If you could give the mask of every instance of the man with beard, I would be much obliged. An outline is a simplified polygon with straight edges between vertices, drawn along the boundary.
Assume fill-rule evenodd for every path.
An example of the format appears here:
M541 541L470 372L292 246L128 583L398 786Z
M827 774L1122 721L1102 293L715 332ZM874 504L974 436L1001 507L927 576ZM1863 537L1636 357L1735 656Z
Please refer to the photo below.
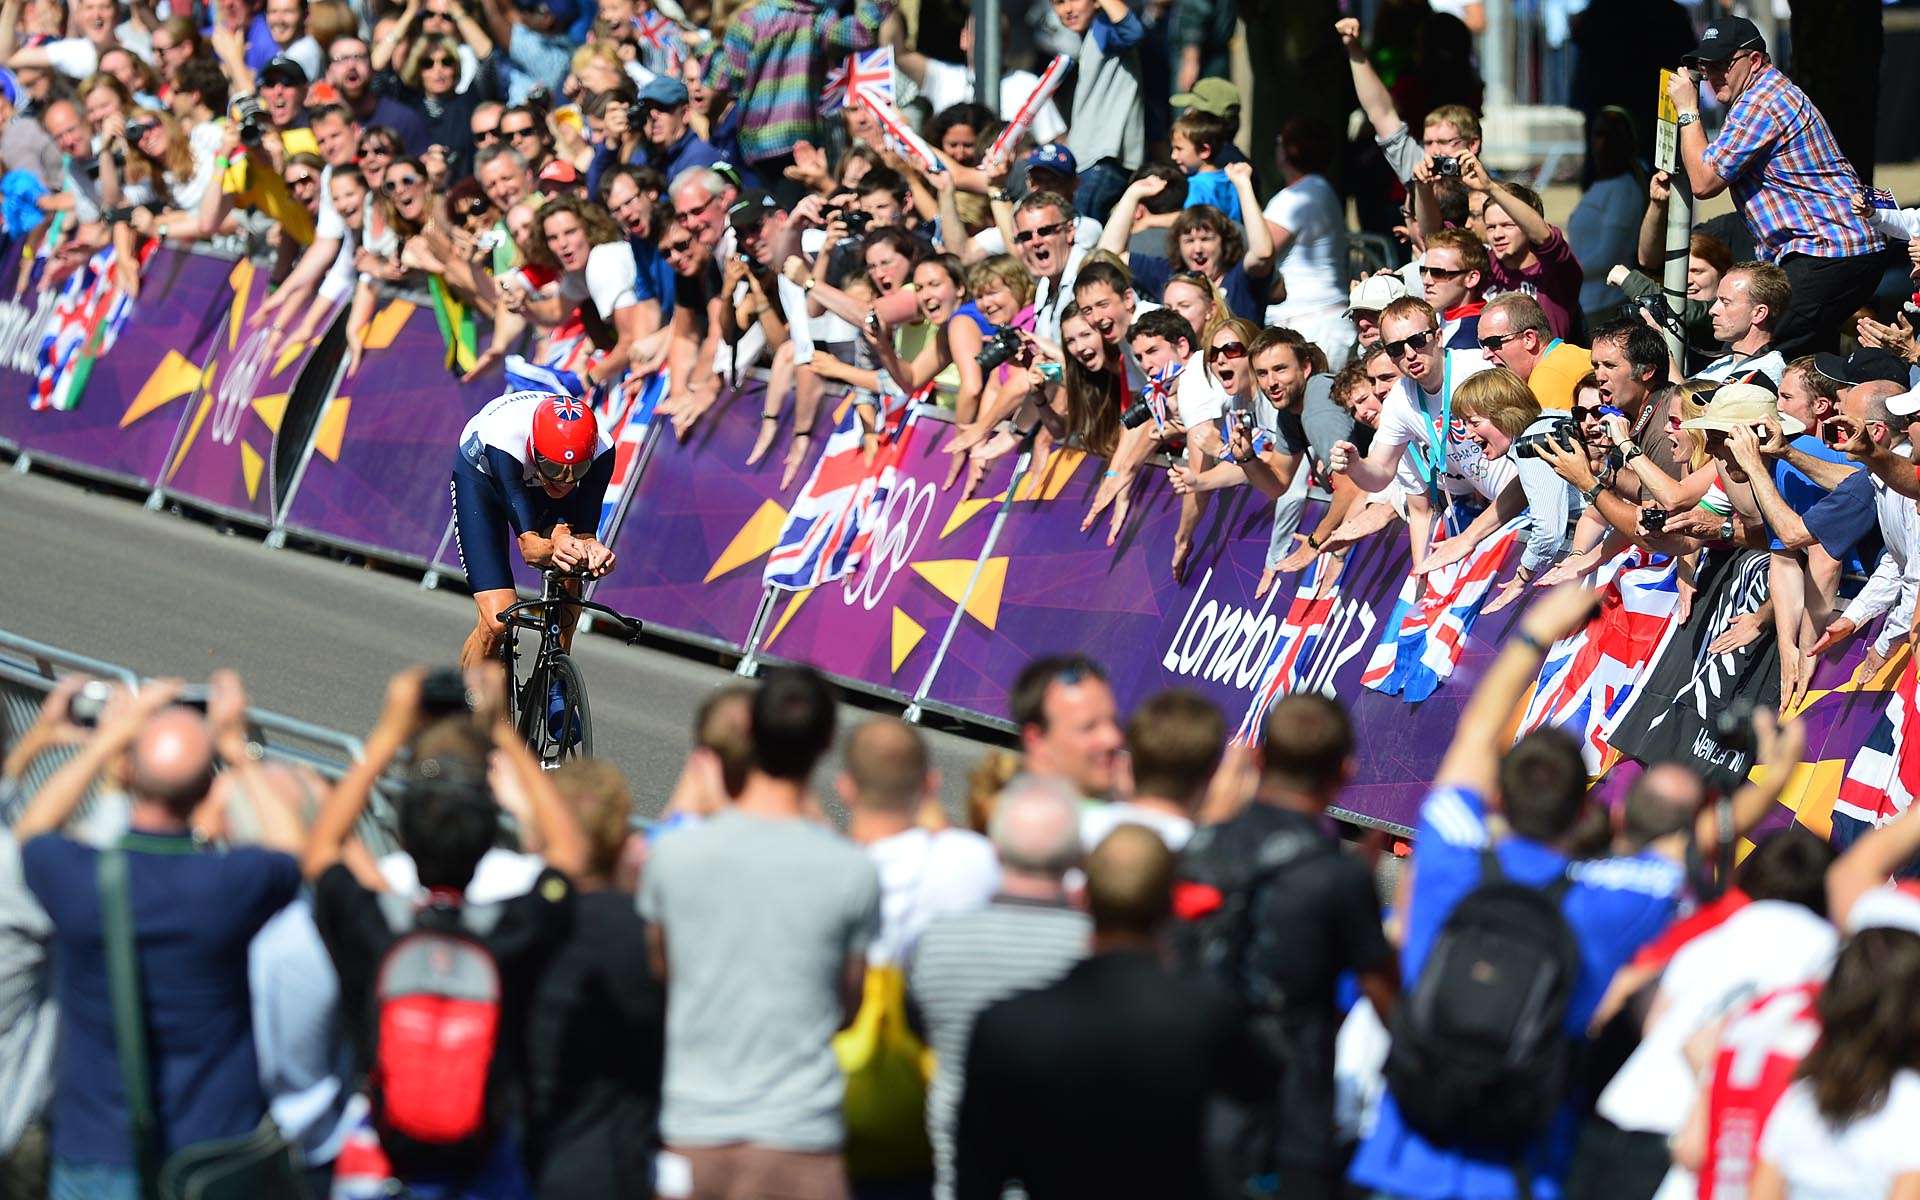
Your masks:
M426 127L417 112L398 101L374 91L369 48L366 42L356 36L347 36L335 40L328 48L327 79L359 126L380 125L394 130L408 154L417 156L425 152L428 142Z

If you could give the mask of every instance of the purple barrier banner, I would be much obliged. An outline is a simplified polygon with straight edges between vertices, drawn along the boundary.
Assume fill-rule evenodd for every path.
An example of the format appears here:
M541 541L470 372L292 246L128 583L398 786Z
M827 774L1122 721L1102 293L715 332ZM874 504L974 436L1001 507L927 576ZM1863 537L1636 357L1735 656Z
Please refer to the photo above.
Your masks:
M118 298L108 310L74 308L72 286L0 302L0 441L86 474L149 487L160 479L182 423L186 400L202 385L201 367L230 310L232 260L162 248L156 249L143 266L137 299ZM69 407L32 408L33 398L43 394L60 397ZM0 279L13 279L19 259L13 254L0 263ZM42 371L43 360L59 363Z
M904 698L911 697L925 676L957 605L965 598L981 558L991 550L990 533L1013 473L1015 456L1009 454L996 462L971 499L961 500L962 486L944 487L953 457L942 449L954 435L954 426L939 417L922 413L910 426L898 476L880 510L865 560L844 578L808 590L779 592L755 653L772 660L805 662L841 680ZM1003 560L989 559L963 620L991 627L996 619L992 573ZM1044 482L1027 476L1020 485L1022 495Z
M1045 653L1084 653L1107 666L1123 714L1160 688L1182 686L1207 694L1236 725L1255 701L1276 653L1295 653L1300 688L1339 696L1352 712L1359 740L1369 748L1342 807L1376 823L1409 828L1462 705L1519 610L1517 606L1474 624L1454 673L1430 699L1416 705L1362 687L1360 680L1385 633L1408 569L1407 533L1400 524L1355 546L1338 580L1321 595L1298 598L1320 604L1310 641L1290 625L1300 575L1282 577L1264 598L1255 596L1271 528L1272 502L1246 488L1214 495L1199 523L1184 582L1174 580L1170 565L1180 503L1161 473L1138 485L1133 508L1116 546L1105 546L1105 518L1088 534L1078 530L1101 475L1099 460L1073 462L1071 478L1012 508L982 582L996 584L990 597L976 591L969 607L993 608L995 623L963 621L926 698L939 707L1006 720L1009 691L1024 665Z
M784 494L778 487L785 441L753 468L744 464L758 432L764 388L753 384L723 395L680 442L663 429L636 484L632 503L613 547L620 558L613 572L596 587L593 598L665 632L682 634L704 644L743 648L765 590L761 582L765 556L776 543L790 503L806 478L804 469Z
M269 292L265 275L251 261L236 262L231 273L232 303L203 370L204 383L190 403L188 419L161 483L166 494L270 526L287 483L276 476L282 449L281 429L293 397L294 387L338 313L338 308L322 322L314 340L282 343L270 325L249 326L247 320Z
M449 521L451 468L459 433L471 415L502 390L498 373L466 386L446 366L445 347L431 308L392 298L376 311L365 339L365 352L358 371L342 382L319 416L299 485L283 516L286 529L422 565L432 562Z

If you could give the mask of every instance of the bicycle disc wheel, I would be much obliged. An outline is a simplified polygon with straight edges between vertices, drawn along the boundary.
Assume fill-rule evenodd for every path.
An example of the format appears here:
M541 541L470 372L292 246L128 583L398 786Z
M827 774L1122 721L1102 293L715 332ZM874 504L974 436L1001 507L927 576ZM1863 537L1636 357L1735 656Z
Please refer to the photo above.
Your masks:
M543 701L540 709L543 718L540 724L546 743L541 749L542 760L556 762L575 757L591 757L593 748L589 704L582 676L568 655L559 652L549 660L549 672L543 697L557 687L564 699L564 711L557 727L545 717L549 709Z

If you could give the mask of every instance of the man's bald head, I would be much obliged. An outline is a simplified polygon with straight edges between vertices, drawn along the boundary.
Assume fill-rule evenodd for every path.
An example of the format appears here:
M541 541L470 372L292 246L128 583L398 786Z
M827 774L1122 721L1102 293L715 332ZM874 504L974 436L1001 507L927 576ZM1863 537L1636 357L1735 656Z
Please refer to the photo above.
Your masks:
M1088 906L1096 932L1144 937L1152 935L1171 914L1174 858L1161 836L1143 825L1128 823L1117 826L1089 855L1086 864Z
M845 769L851 784L850 804L857 807L903 815L915 811L928 790L929 759L920 732L896 717L875 717L853 730L845 752Z
M988 832L1004 870L1059 879L1080 863L1082 855L1077 799L1068 786L1059 780L1022 775L1009 782L996 801Z
M1688 828L1699 812L1706 799L1705 787L1699 775L1685 765L1670 762L1651 765L1631 785L1624 802L1624 833L1631 844L1641 846Z
M1904 394L1908 389L1896 382L1884 380L1874 380L1848 388L1842 395L1842 411L1848 416L1862 423L1876 421L1884 423L1898 430L1914 418L1897 416L1889 410L1887 403L1891 398Z
M213 779L214 752L211 735L203 716L190 709L177 706L165 709L151 719L135 740L129 754L128 787L136 799L160 805L177 817L184 818L208 795Z

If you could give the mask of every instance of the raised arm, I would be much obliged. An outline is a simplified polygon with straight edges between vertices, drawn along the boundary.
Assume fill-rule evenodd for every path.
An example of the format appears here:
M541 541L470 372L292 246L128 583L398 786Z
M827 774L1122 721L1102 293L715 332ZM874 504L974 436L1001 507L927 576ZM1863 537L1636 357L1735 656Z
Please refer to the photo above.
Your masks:
M363 757L344 774L322 806L309 834L301 869L308 880L316 879L341 859L345 845L370 800L376 783L420 725L420 688L426 669L412 666L391 677L382 712L364 744Z
M1361 39L1360 24L1357 18L1346 18L1336 22L1335 29L1346 52L1356 95L1378 139L1387 139L1406 126L1399 115L1391 95L1373 67Z
M58 832L80 806L97 776L130 747L148 721L168 705L180 691L178 680L158 680L146 683L134 694L119 691L103 713L94 735L40 787L12 827L16 840L23 843L39 835Z
M1510 217L1534 246L1542 245L1553 236L1553 227L1538 213L1489 175L1483 163L1473 153L1463 152L1459 157L1462 183L1471 191L1485 193L1489 203L1498 204Z
M1248 274L1256 277L1265 274L1274 260L1276 248L1271 229L1262 214L1254 188L1252 163L1244 161L1228 164L1223 170L1234 186L1240 205L1247 243L1243 266Z
M1126 259L1135 219L1139 206L1147 199L1163 192L1167 185L1166 180L1149 174L1129 184L1111 211L1098 242L1098 248L1109 251Z

